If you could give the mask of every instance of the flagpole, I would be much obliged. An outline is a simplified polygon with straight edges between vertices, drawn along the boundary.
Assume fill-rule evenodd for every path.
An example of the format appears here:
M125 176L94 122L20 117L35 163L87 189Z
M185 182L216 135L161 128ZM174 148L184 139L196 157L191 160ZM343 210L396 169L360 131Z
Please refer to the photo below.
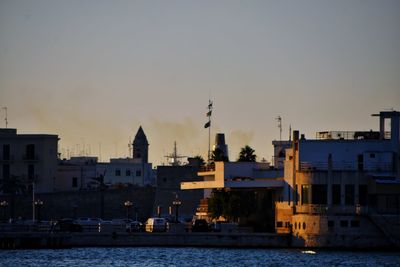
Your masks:
M208 128L209 133L208 140L208 163L210 162L211 158L211 125L212 107L213 104L211 100L209 98L208 110L207 114L208 120L204 127L207 128Z

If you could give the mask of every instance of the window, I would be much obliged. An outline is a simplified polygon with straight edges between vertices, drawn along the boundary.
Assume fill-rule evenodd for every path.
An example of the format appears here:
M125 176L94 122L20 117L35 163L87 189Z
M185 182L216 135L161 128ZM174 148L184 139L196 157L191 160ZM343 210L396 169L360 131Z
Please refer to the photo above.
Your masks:
M72 187L74 188L78 187L78 178L77 177L73 177L72 180Z
M137 177L141 176L141 171L139 170L136 171L136 175Z
M354 185L350 184L346 185L345 186L345 205L354 205L354 197L355 199L354 190Z
M332 185L332 204L335 205L340 205L341 203L341 185L339 184L336 184Z
M303 230L307 229L306 228L306 224L307 223L303 222Z
M288 184L287 189L288 187L288 203L290 206L291 200L291 188Z
M295 222L294 227L296 230L297 228L297 222Z
M33 180L35 177L35 166L33 164L29 164L28 167L28 178L29 180Z
M375 153L370 153L370 158L375 158L376 157Z
M309 197L310 186L308 185L302 185L302 189L301 202L302 206L304 204L310 204Z
M298 192L298 185L296 184L294 188L294 195L293 200L295 205L298 205L298 197L299 199Z
M340 222L340 226L343 227L348 227L348 221L346 220L341 220Z
M361 205L365 205L363 206L367 205L368 190L368 186L366 185L359 185L359 204Z
M320 185L314 184L316 185L312 185L312 204L327 204L327 185Z
M115 176L121 176L121 170L120 169L116 169L115 172Z
M360 221L356 220L352 220L350 223L351 227L360 227Z
M289 222L285 222L285 227L288 228L290 227L290 223Z
M328 228L333 228L334 226L334 221L332 220L328 220Z
M126 172L126 176L130 176L131 174L131 170L127 169Z
M282 221L278 221L276 224L277 227L280 228L284 225L283 224Z
M3 147L3 160L10 160L10 145L8 144L4 144Z
M26 158L27 160L31 160L35 159L35 145L33 144L28 144L26 147Z
M8 164L4 164L2 170L3 175L3 179L9 179L10 177L10 165Z

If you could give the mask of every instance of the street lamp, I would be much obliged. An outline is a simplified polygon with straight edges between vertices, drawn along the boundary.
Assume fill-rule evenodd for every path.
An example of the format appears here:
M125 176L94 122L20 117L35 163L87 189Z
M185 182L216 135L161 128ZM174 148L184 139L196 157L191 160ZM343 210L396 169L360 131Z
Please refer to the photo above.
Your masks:
M41 206L45 203L42 201L43 200L37 199L34 203L37 209L37 221L40 222L41 218L40 219L40 214Z
M179 211L179 206L183 203L179 200L177 199L172 202L173 206L175 206L175 210L176 214L175 217L175 221L178 222L178 217L179 213L178 209Z
M6 210L9 203L5 200L4 200L0 202L0 205L3 210L3 216L5 222L6 220Z
M133 206L133 202L132 202L128 200L129 201L125 201L124 204L125 208L126 206L126 214L128 220L129 218L129 211L132 206Z

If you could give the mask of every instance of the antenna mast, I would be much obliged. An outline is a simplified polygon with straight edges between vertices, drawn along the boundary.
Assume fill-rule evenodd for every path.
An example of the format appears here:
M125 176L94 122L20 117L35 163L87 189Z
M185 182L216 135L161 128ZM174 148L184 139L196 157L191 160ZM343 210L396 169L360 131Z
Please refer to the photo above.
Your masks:
M281 140L282 132L282 120L281 116L278 116L276 119L278 123L278 127L280 131L280 142L282 139Z
M5 107L1 108L5 110L5 121L6 127L4 128L8 128L8 118L7 111L7 107Z
M180 164L181 163L179 159L185 158L187 156L178 155L177 149L177 145L175 140L174 145L173 153L169 155L165 156L166 158L171 159L170 164L173 166L179 166Z

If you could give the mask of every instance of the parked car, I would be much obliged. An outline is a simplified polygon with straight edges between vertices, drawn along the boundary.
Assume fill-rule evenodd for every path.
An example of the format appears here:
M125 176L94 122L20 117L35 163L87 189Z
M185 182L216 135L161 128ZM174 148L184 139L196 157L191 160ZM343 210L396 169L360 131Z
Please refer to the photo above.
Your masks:
M143 227L142 228L142 223L138 221L134 221L130 219L124 218L126 219L115 219L111 220L111 224L115 226L124 226L128 232L135 231L141 231Z
M81 217L77 219L76 218L75 223L82 225L98 225L103 222L100 218L93 218Z
M168 224L166 219L164 218L150 218L146 221L145 226L145 231L148 232L165 232L167 229Z
M207 221L204 219L197 219L192 222L192 232L205 232L209 231L209 227Z
M52 226L51 230L57 232L82 232L83 229L81 225L76 223L73 219L65 218L63 219L57 220Z

